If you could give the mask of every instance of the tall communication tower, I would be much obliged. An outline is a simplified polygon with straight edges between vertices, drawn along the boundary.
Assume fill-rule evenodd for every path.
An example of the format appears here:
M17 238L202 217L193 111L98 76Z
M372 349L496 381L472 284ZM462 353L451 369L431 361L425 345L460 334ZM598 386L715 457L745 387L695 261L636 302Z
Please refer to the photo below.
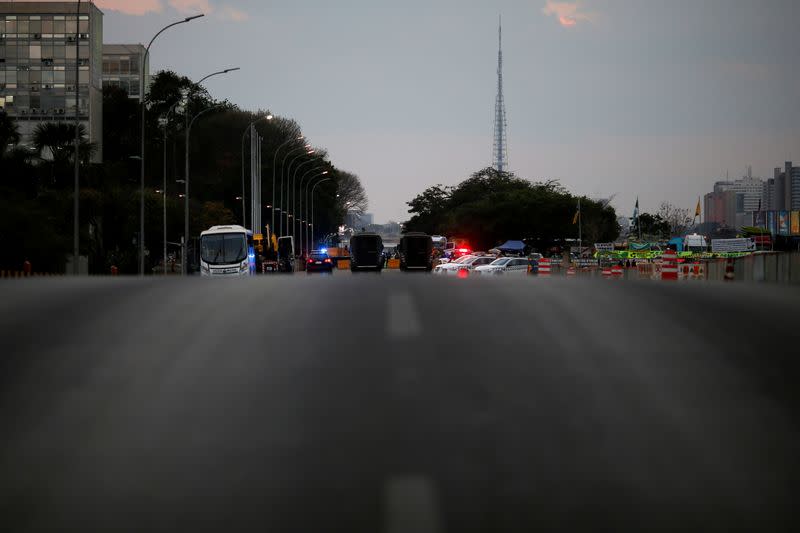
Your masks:
M497 76L498 74L497 91L495 110L493 157L493 166L497 171L506 172L508 168L507 133L507 125L503 91L503 66L502 43L502 22L500 18L499 29L499 40L498 63Z

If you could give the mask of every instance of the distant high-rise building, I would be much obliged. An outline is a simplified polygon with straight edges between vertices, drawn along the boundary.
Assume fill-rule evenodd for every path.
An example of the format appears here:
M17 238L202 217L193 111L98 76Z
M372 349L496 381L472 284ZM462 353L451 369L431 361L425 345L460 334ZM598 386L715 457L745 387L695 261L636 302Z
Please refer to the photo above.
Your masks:
M76 100L76 84L78 95L77 109L80 123L84 125L90 142L95 143L94 161L102 161L102 84L101 80L103 25L103 14L92 2L82 2L78 14L76 2L47 2L19 1L15 2L0 2L0 107L18 124L23 143L29 143L36 126L48 122L70 123L75 120Z
M125 90L130 98L140 99L140 73L142 58L145 54L145 47L141 44L103 44L103 65L102 80L103 88L111 86L119 87ZM144 64L144 89L146 94L149 84L149 55Z
M493 152L493 167L500 172L508 171L507 129L507 124L503 90L503 66L502 43L502 26L500 23L499 28L499 42L497 76L497 91L495 107L494 135Z
M728 180L716 182L713 187L713 191L705 196L705 221L714 222L733 228L739 228L752 220L752 213L759 209L766 210L765 195L768 191L768 184L760 178L752 176L752 169L748 168L747 175L737 180Z
M800 167L795 167L791 161L786 161L783 169L777 166L774 170L774 175L772 179L768 180L768 185L764 196L768 195L768 204L770 210L800 210Z

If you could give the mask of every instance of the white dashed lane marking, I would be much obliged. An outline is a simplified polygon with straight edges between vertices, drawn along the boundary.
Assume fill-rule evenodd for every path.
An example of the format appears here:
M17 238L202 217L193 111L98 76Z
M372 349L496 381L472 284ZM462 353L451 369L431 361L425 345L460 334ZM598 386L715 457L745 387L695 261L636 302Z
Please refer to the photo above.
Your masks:
M406 476L404 477L394 477L387 480L384 486L384 524L383 533L439 533L443 530L435 488L428 478L421 476Z
M409 293L405 292L393 292L388 300L389 310L387 316L388 318L387 331L390 337L400 339L404 339L416 337L420 335L422 331L420 320Z

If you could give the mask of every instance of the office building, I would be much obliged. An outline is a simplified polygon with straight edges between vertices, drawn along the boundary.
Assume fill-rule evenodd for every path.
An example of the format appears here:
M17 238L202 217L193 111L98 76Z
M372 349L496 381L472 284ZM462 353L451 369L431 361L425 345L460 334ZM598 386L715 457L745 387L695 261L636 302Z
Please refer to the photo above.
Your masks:
M779 211L784 210L788 211L793 210L800 210L800 167L795 167L791 161L786 161L783 169L777 166L774 170L774 187L772 194L773 205L772 209Z
M76 106L76 83L78 92L78 110L80 122L85 126L89 141L96 145L95 161L102 161L102 84L101 80L103 25L103 13L91 3L81 3L79 15L76 2L0 2L0 105L18 124L23 143L29 143L36 126L48 122L74 121Z
M737 193L731 189L725 187L732 182L718 182L715 186L714 191L705 195L704 200L705 223L716 223L722 226L731 227L735 227L737 221L736 217L737 211Z
M130 98L140 100L140 69L142 58L145 54L145 47L140 44L104 44L103 49L102 82L103 88L114 86L125 90ZM149 56L144 65L144 88L149 87Z

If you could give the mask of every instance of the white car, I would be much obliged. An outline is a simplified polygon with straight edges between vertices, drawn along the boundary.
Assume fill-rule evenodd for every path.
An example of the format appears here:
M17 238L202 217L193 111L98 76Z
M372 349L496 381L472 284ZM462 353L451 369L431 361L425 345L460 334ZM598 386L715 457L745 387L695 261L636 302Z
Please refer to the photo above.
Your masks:
M528 266L528 260L523 258L504 257L506 258L500 258L487 265L479 266L475 269L476 273L483 275L525 274L527 274Z
M455 271L458 265L471 258L475 256L467 255L459 258L455 260L445 263L437 265L434 268L433 273L438 274L445 274L452 273L451 270Z
M454 275L459 273L459 271L470 271L479 266L489 264L496 259L492 256L465 256L451 263L437 266L438 272L436 273L447 275Z

